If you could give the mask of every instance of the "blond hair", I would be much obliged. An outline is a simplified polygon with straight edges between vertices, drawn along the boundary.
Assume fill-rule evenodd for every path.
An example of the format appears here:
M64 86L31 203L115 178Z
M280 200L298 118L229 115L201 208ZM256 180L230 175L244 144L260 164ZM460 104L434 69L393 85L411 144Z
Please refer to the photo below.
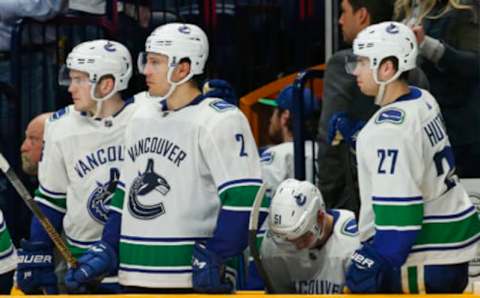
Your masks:
M463 0L448 0L448 3L442 9L439 14L431 16L429 14L439 1L440 0L418 0L420 8L420 13L416 22L417 25L421 24L424 18L436 19L441 17L448 12L453 9L464 10L472 10L473 12L473 7L470 5L459 4ZM399 20L412 17L414 0L396 0L394 7L394 19Z

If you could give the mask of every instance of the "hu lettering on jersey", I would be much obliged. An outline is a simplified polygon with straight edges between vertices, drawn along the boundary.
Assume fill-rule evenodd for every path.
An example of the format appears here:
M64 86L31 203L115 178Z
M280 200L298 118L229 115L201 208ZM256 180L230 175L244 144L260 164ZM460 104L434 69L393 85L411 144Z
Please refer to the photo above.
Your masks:
M124 161L124 147L121 145L114 145L108 147L99 149L92 153L88 154L82 159L78 160L74 167L75 171L76 171L80 178L82 178L88 173L92 171L96 168L110 162L119 161Z
M431 121L425 126L423 128L429 140L432 147L444 139L446 135L445 131L445 127L443 121L442 116L439 114Z
M295 282L296 293L307 294L330 294L339 293L343 290L341 285L332 282L327 280L300 280Z
M128 149L128 154L133 162L139 155L149 153L155 153L164 157L168 159L178 167L180 166L180 164L187 156L186 152L174 143L166 139L154 137L148 137L141 139L133 146Z

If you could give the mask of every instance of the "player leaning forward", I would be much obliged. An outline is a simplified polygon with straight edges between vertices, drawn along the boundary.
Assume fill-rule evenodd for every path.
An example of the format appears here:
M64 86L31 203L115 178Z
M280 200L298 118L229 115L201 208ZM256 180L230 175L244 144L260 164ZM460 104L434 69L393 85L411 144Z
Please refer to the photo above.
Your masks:
M403 73L414 68L417 54L417 48L414 33L401 23L388 22L370 26L361 32L353 43L357 62L347 64L347 68L355 75L361 91L367 95L376 96L376 103L381 106L360 132L357 141L357 156L361 202L359 230L363 245L352 257L352 264L347 273L346 284L352 292L441 292L445 293L462 292L467 284L468 274L468 261L474 257L480 233L480 226L478 216L467 195L454 173L455 165L453 154L438 104L431 94L424 90L406 85Z
M139 109L126 129L126 154L122 175L112 202L112 210L106 230L115 231L121 235L108 235L97 245L97 249L90 251L91 259L81 264L80 269L72 272L80 283L102 273L106 268L115 267L117 257L119 261L119 281L129 292L186 292L194 290L205 292L229 292L232 286L222 276L222 263L227 258L241 253L246 246L249 210L261 182L261 178L257 149L245 117L236 107L218 98L203 97L192 76L202 74L208 54L208 40L204 32L197 26L188 24L170 23L157 28L146 40L146 54L139 57L139 67L146 77L150 102Z
M35 199L57 230L63 230L67 240L67 245L74 256L79 257L95 242L101 238L103 227L107 218L108 206L118 178L120 165L126 155L123 144L125 126L137 105L130 100L124 101L118 91L126 89L132 73L132 65L130 53L122 44L112 41L96 40L77 45L68 56L59 76L61 84L67 85L74 104L56 112L47 122L42 159L39 164L39 187L35 194ZM24 292L33 293L42 288L51 293L56 292L56 280L52 260L53 244L35 217L33 217L29 241L23 241L19 255L23 257L17 267L17 282ZM33 259L42 261L29 262Z

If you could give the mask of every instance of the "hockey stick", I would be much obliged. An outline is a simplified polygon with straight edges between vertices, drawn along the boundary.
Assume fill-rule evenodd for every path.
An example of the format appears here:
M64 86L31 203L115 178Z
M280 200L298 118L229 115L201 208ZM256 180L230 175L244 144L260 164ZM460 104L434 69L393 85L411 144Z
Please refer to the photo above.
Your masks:
M271 281L265 269L262 264L258 248L257 247L256 239L258 226L260 209L266 189L266 185L267 184L263 183L257 192L255 199L250 216L249 223L249 227L248 244L250 248L250 253L254 260L257 270L264 282L268 294L269 293L274 293Z
M38 219L49 236L59 251L62 256L66 261L70 267L75 268L77 267L77 261L71 253L67 247L59 234L55 229L49 220L44 214L41 210L17 175L14 171L10 166L8 162L5 158L1 152L0 155L0 168L29 208Z

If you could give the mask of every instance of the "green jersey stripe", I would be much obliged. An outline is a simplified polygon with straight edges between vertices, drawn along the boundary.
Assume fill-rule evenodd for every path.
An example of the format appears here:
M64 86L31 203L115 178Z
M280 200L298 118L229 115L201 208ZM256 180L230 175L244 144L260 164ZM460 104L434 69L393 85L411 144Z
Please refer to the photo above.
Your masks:
M162 267L191 266L191 261L193 249L193 244L173 245L149 245L120 241L120 263L123 264L137 265L153 267Z
M480 221L477 214L475 213L468 217L457 221L434 223L423 223L421 233L417 238L415 245L436 244L452 244L466 241L480 234Z
M239 186L230 188L224 191L220 194L220 198L223 206L227 206L236 207L251 207L252 205L258 190L259 190L259 186L255 185L249 185L245 186ZM262 203L262 207L268 207L268 201L264 198Z
M66 197L59 197L55 198L47 195L42 192L38 189L36 189L34 194L36 198L38 198L43 199L60 208L61 209L66 210Z
M407 271L408 273L408 279L409 293L418 293L418 284L417 271L417 267L408 267Z
M8 229L4 229L0 234L0 254L11 249L12 249L12 244L13 246L11 239Z
M375 226L418 226L422 224L423 216L423 204L403 205L404 206L396 205L383 205L373 204L373 208L375 215Z
M115 191L111 200L111 207L122 210L123 208L123 204L124 200L125 192L124 190L117 187Z

